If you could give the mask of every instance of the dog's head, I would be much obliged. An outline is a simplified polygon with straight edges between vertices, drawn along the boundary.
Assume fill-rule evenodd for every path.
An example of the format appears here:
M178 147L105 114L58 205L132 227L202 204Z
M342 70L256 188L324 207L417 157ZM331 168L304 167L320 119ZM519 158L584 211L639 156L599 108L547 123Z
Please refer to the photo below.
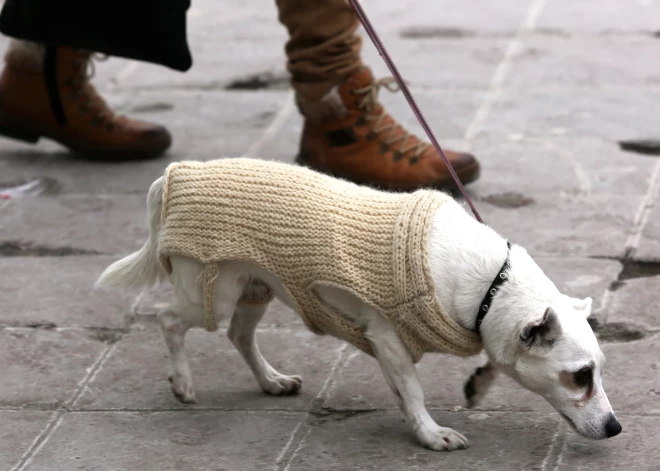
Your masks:
M605 360L592 329L586 320L591 310L591 298L580 300L563 296L561 301L527 317L515 330L517 345L510 361L498 362L499 369L511 377L525 388L543 396L579 434L592 439L602 439L612 437L620 433L622 428L615 416L603 387L601 377Z
M602 384L602 375L605 358L599 347L596 337L587 319L591 312L592 298L577 299L559 293L551 282L537 273L538 267L532 268L528 265L522 274L517 269L514 257L512 267L512 282L502 293L498 315L493 316L488 327L485 323L491 313L487 315L482 326L482 334L489 330L484 341L488 354L497 367L524 387L544 397L579 434L592 439L600 439L612 437L620 433L622 428L615 416ZM532 260L521 261L523 266Z

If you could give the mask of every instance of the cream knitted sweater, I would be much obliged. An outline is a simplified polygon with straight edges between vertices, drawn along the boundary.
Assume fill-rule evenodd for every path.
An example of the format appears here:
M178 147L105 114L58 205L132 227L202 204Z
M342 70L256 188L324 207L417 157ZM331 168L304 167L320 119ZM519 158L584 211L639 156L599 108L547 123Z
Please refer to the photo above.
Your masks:
M170 274L169 256L173 254L189 256L206 264L204 275L206 330L217 330L213 308L213 282L217 273L217 261L239 260L252 262L277 276L288 291L306 325L316 334L330 334L345 340L369 354L373 353L361 327L322 304L315 294L315 287L322 285L338 286L350 291L366 303L376 307L395 325L399 335L417 362L425 352L441 352L464 356L477 354L482 348L479 335L464 328L447 315L435 296L427 260L427 242L432 214L451 197L439 192L423 190L410 194L396 194L373 190L329 177L305 168L286 164L249 159L227 159L208 162L183 162L171 164L165 174L159 253L159 258L165 270Z

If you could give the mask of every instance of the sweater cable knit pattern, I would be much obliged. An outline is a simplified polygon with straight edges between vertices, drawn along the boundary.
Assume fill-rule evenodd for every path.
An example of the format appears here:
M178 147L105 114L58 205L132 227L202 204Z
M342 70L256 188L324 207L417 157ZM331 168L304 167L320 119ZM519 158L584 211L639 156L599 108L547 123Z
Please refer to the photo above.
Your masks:
M373 356L373 352L361 326L323 304L314 291L321 285L341 287L382 312L395 326L400 337L416 362L427 352L441 352L470 357L482 350L481 336L461 326L447 314L435 296L427 255L428 239L434 211L452 198L438 191L420 190L410 194L390 193L371 189L326 176L306 168L275 162L239 158L204 162L180 162L169 165L165 173L162 212L162 226L159 238L159 259L166 272L171 273L170 256L175 254L195 258L206 265L202 280L205 305L205 328L212 331L218 329L213 307L213 289L219 261L239 260L254 263L280 279L304 322L314 333L334 335ZM259 280L254 280L246 287L241 302L269 302L273 292Z

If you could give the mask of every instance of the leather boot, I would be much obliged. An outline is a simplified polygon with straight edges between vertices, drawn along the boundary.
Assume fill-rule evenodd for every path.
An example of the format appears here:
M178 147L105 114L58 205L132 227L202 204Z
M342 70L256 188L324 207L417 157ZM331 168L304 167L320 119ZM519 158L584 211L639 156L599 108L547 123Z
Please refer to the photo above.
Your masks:
M114 113L96 91L90 81L93 71L92 53L54 45L45 47L32 43L14 41L5 58L5 66L0 76L0 134L34 144L42 137L51 139L86 157L97 159L128 160L152 158L162 155L171 145L171 135L165 127L144 121L135 120Z
M358 183L391 190L409 191L424 187L443 189L454 189L455 185L445 164L432 146L407 131L389 115L377 99L379 89L384 86L392 91L396 91L396 84L391 78L375 82L369 69L366 67L329 91L319 102L312 102L297 94L297 104L305 119L297 163ZM479 162L471 154L443 150L463 184L471 182L478 178L480 169Z

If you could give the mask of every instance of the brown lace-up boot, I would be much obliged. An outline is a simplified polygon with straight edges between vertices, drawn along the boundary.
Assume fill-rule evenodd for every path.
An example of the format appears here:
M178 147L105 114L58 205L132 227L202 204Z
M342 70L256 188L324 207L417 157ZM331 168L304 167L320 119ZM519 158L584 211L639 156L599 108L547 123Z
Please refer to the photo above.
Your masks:
M298 93L297 103L305 119L298 160L300 164L359 183L392 190L408 191L423 187L450 189L455 187L447 167L431 145L410 134L387 113L377 99L379 89L383 86L396 92L396 84L391 78L375 82L368 68L364 68L340 85L335 87L318 102L309 102ZM463 184L468 183L478 179L480 167L476 159L470 154L453 152L443 149Z
M114 113L96 91L90 82L93 72L92 53L62 47L44 47L37 44L15 40L5 56L6 65L0 76L0 134L35 144L42 136L56 141L88 158L121 160L153 158L162 154L171 146L171 136L164 126L131 119Z

